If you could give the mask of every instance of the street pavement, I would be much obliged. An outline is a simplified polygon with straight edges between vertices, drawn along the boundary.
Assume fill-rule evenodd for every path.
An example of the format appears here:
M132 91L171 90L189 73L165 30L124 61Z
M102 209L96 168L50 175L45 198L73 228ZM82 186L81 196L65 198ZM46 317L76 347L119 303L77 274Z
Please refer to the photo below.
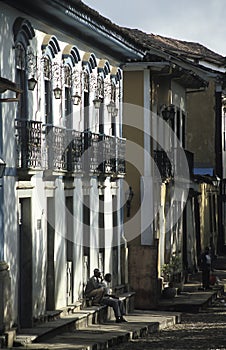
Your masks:
M197 349L200 349L199 344L197 329L205 330L204 338L207 339L208 331L209 326L211 330L210 314L207 310L212 310L213 315L212 317L215 321L220 318L220 325L217 329L213 328L221 344L223 344L220 335L226 320L226 303L224 290L226 290L226 257L218 257L215 266L214 274L218 277L219 281L218 285L213 286L211 290L205 292L201 288L201 271L189 277L189 282L185 284L183 291L173 299L160 299L158 310L135 310L126 316L128 322L116 324L113 319L101 323L100 316L101 312L101 307L91 307L84 310L79 310L62 317L58 320L42 323L31 329L23 330L17 337L16 347L10 349L59 349L63 350L72 349L80 350L117 349L139 350L137 349L178 349L181 347L176 347L175 342L181 345L183 339L179 335L191 335L190 341L194 340ZM201 321L197 321L198 327L187 316L187 320L184 315L193 315L191 317L201 317ZM197 339L192 338L192 332L197 335ZM164 335L161 342L159 338L162 333ZM213 347L204 347L203 349L215 349ZM219 304L222 308L219 317ZM187 347L185 342L183 348L194 348ZM218 349L223 349L222 345Z
M110 350L167 350L176 349L180 350L184 349L195 350L199 349L204 350L213 350L226 349L226 310L225 303L220 302L217 306L214 302L214 306L209 306L203 311L196 313L182 313L181 323L175 325L171 327L162 329L158 332L150 334L147 338L134 339L126 343L113 346Z

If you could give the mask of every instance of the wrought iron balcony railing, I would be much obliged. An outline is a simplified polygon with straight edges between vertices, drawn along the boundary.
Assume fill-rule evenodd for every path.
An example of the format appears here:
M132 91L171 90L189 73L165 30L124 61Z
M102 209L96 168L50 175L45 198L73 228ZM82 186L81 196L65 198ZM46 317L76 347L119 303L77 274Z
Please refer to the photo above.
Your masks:
M155 175L158 176L159 172L163 181L172 177L173 177L173 173L172 169L173 169L171 162L166 152L162 150L154 150L154 160L156 165L155 170Z
M101 147L100 154L100 165L101 173L102 173L106 176L112 176L116 171L115 161L117 156L117 141L116 137L111 136L107 135L100 135L100 143Z
M83 133L83 171L92 175L102 176L104 177L108 176L115 177L123 177L125 174L125 146L126 140L121 138L116 137L103 134L98 134L87 131Z
M126 172L125 160L126 146L126 139L122 138L117 138L117 155L115 160L116 164L115 168L115 172L118 178L119 177L124 177Z
M189 178L193 175L194 159L194 155L193 153L181 148L175 148L167 153L161 150L160 151L154 150L154 159L157 167L156 172L156 176L159 170L159 172L163 181L170 178L174 177L183 178Z
M41 149L42 143L41 139L42 133L42 123L37 121L17 119L15 120L16 138L16 148L17 158L16 160L17 164L17 168L24 169L42 169L42 164Z
M78 173L80 174L83 171L82 160L83 144L82 133L78 131L74 130L67 130L67 170L71 172Z
M45 139L45 147L43 150L45 162L44 168L49 170L58 171L67 171L67 132L65 128L53 126L54 125L43 125L44 129Z
M99 162L99 134L93 133L90 131L85 131L83 132L82 133L82 169L85 174L90 175L98 175L99 173L99 168L98 170Z
M87 174L90 176L110 176L116 178L125 176L125 147L126 141L125 139L103 134L99 134L88 131L81 132L52 125L44 125L40 122L23 120L16 120L17 152L17 167L24 169L35 168L57 172L80 174Z

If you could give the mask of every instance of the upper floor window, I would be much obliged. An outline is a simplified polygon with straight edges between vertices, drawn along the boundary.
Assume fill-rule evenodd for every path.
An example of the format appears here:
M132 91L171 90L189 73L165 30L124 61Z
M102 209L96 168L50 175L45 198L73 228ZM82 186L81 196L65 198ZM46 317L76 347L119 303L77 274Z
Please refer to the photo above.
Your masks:
M43 69L44 79L46 80L50 80L51 78L51 66L52 68L51 62L49 58L50 57L45 56L47 57L45 57L42 59L43 63Z
M83 91L84 109L84 130L89 130L90 125L89 118L89 100L90 94L89 96L90 86L90 80L89 73L86 71L84 71L83 74Z
M20 119L26 119L27 117L27 103L26 88L27 90L26 81L26 51L23 45L19 42L16 46L15 49L15 53L16 73L16 81L20 88L23 92L21 95L20 99L17 106L17 118Z
M15 50L15 54L16 68L20 70L25 70L26 66L26 52L24 46L20 42L16 44Z
M53 108L52 104L53 104L52 98L53 92L53 85L52 81L53 79L53 75L58 74L58 65L52 62L55 57L60 51L60 47L56 37L49 34L46 34L43 39L42 45L41 47L43 54L42 63L43 61L43 67L44 89L44 94L45 116L45 123L49 124L53 124Z
M17 105L17 118L27 119L29 117L28 112L28 100L27 95L28 85L27 81L28 79L27 64L26 60L27 56L28 47L30 47L30 41L35 35L34 31L29 21L19 16L15 21L13 25L13 31L15 43L15 62L16 74L15 81L19 86L22 92L19 102Z
M65 65L64 68L64 115L66 120L66 124L67 128L71 129L72 127L72 115L71 117L72 109L72 73L71 68L69 65Z
M86 71L84 71L83 74L83 86L84 92L88 93L89 91L89 79L90 81L89 77L89 73Z
M72 74L71 67L69 65L65 65L64 68L64 85L68 87L71 87L72 83Z
M43 67L44 87L44 105L45 123L47 124L51 124L53 123L52 108L52 84L51 80L52 74L52 67L51 60L47 56L42 59L43 63Z
M104 93L105 95L104 86L104 81L103 77L98 74L97 81L97 90L96 97L101 100L101 103L99 111L99 133L102 134L104 133L104 104L103 106L104 98Z

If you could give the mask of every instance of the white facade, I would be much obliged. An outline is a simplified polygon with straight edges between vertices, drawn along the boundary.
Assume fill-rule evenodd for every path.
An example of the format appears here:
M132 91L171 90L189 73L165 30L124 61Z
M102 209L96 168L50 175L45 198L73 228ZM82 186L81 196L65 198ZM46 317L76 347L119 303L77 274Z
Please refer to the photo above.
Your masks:
M122 118L121 95L122 75L117 63L107 52L100 52L75 36L64 35L60 29L49 26L2 3L0 24L1 56L0 76L18 84L23 91L19 102L7 103L0 103L1 135L1 155L7 164L5 173L0 190L3 206L1 213L1 260L7 261L10 270L12 294L12 322L24 327L30 327L34 319L38 318L48 310L63 308L82 299L84 283L95 267L99 267L103 273L112 272L114 285L121 283L122 264L120 250L123 241L122 216L123 191L120 178L124 177L124 164L123 155L125 142L121 137L121 124ZM34 90L29 90L28 81L31 77L37 81ZM94 108L94 98L99 98L103 105L98 109ZM58 100L54 96L54 88L60 88L61 96ZM72 97L77 94L82 99L76 106ZM114 103L112 113L108 113L107 106L110 102ZM7 91L3 97L10 97L11 92Z

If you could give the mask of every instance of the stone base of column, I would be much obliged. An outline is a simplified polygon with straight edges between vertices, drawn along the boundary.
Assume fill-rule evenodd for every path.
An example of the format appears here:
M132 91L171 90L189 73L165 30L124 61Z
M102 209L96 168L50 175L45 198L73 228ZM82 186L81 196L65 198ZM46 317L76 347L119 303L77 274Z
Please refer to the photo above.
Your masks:
M12 316L11 295L11 281L9 272L9 268L8 264L4 261L0 261L0 335L6 334L4 333L11 330L10 329L12 325Z

